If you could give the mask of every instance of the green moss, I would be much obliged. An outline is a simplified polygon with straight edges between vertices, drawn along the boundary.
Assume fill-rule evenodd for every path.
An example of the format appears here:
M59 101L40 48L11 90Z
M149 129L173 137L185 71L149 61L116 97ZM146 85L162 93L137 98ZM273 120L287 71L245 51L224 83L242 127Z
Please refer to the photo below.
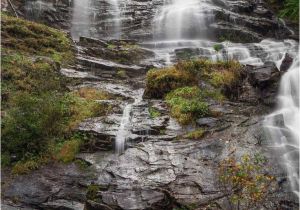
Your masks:
M1 14L1 23L2 47L7 48L13 51L26 54L33 54L43 56L48 56L57 62L59 62L65 65L74 61L74 55L72 51L72 46L71 41L66 34L60 31L41 24L36 23L28 21L18 18L8 16L4 14Z
M179 123L184 124L188 124L201 117L207 116L209 113L209 108L207 103L203 101L204 97L204 96L200 89L197 87L184 87L175 90L169 93L166 97L166 101L171 110L171 115L177 119Z
M145 95L149 97L158 98L164 97L165 95L166 94L175 89L181 87L193 84L196 82L193 76L188 72L179 70L174 67L170 67L172 68L166 68L158 70L156 69L150 70L147 74Z
M89 167L88 163L82 160L78 159L77 159L74 161L77 166L78 166L80 170L84 171Z
M92 200L94 201L98 199L98 193L100 190L100 186L98 185L92 184L88 186L87 193L87 199Z
M153 107L149 107L149 113L151 118L153 119L159 117L161 114L157 109Z
M199 139L203 137L205 133L205 130L201 128L198 129L190 132L185 135L185 138L192 139Z
M221 44L215 44L213 47L216 52L218 52L223 49L223 45Z
M127 72L123 70L119 70L118 72L117 70L117 76L118 78L122 78L123 79L128 77L126 73Z

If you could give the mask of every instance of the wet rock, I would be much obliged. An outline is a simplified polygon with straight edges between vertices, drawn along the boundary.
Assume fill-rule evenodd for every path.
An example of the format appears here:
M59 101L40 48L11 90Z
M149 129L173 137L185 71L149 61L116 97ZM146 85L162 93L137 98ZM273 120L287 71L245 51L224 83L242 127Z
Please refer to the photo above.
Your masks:
M293 62L293 58L287 53L286 53L283 60L282 61L281 65L280 66L280 71L287 71L291 66Z
M123 40L125 39L117 40L108 40L94 39L85 37L81 37L79 42L80 48L78 49L84 53L81 54L86 55L100 59L113 61L117 63L129 65L140 65L143 61L154 57L154 53L151 51L143 48L139 46L135 40Z
M210 50L203 48L180 48L182 49L177 49L174 51L177 59L180 60L184 60L191 59L199 57L206 58L204 57L209 57L211 54Z
M114 147L114 143L116 134L119 128L120 116L114 115L113 116L94 118L88 119L81 123L80 124L78 128L78 131L87 135L89 139L88 142L85 143L83 147L85 151L90 151L88 152L97 151L105 151L112 150Z
M284 121L283 114L280 114L273 116L274 124L274 126L276 126L280 128L284 128L285 126Z
M125 154L116 159L111 161L103 170L103 172L110 174L111 179L110 183L116 185L116 188L110 188L106 191L101 191L102 203L109 206L118 206L124 209L145 209L163 203L164 200L171 200L170 196L179 201L185 203L193 203L191 202L205 203L215 199L221 195L216 187L213 169L213 164L207 164L212 161L221 153L223 147L221 142L217 140L212 140L208 142L176 142L178 143L154 141L138 144L137 147L127 149ZM167 192L163 191L167 188Z
M85 194L86 188L82 186L86 186L93 181L93 172L88 170L84 171L80 171L74 163L68 165L55 163L57 164L51 164L44 166L28 175L21 175L9 182L5 179L6 183L2 189L5 199L13 200L25 206L32 206L42 208L59 209L82 209L82 203L85 199Z
M214 127L216 124L218 120L217 118L208 117L206 118L201 118L196 121L197 125L201 126Z
M280 79L280 73L277 68L275 64L273 62L269 62L265 64L265 65L257 67L253 67L249 72L249 82L254 86L261 88L263 88L276 82Z
M42 208L49 209L56 209L73 210L83 210L84 208L84 204L82 203L77 202L73 201L63 200L56 200L54 201L49 201L45 203L41 204Z
M267 62L262 66L255 67L251 66L247 66L246 71L248 76L247 81L255 88L250 88L250 87L243 89L250 92L246 93L257 98L253 100L254 104L256 102L260 102L266 105L270 106L274 106L276 102L275 100L276 98L278 88L281 75L280 71L277 69L276 65L272 62Z

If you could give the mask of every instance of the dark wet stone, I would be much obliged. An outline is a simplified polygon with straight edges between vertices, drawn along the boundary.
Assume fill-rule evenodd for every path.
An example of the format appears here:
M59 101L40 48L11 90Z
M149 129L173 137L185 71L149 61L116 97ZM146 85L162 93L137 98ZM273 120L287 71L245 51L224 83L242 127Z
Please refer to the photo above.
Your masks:
M287 71L291 66L293 62L293 58L287 53L286 53L283 60L281 65L280 67L280 71Z
M280 78L280 73L277 68L275 64L272 62L268 62L262 66L250 68L248 72L249 74L249 81L253 86L257 86L261 88L263 88L267 86L273 84L271 83L277 82Z
M86 189L82 184L86 186L94 180L92 171L87 170L82 172L74 163L68 165L55 163L57 164L50 164L39 169L27 175L21 175L17 177L3 187L2 190L5 199L9 199L14 200L18 203L22 203L22 205L33 206L42 208L59 209L83 209L82 203L84 202Z
M196 121L199 126L203 126L214 127L216 124L218 120L217 118L208 117L206 118L201 118Z

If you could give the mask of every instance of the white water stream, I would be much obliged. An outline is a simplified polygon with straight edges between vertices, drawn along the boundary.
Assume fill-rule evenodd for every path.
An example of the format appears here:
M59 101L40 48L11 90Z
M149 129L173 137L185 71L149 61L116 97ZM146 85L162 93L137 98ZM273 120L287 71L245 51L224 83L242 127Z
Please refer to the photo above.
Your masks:
M91 0L74 0L73 5L72 23L71 30L71 35L74 40L79 40L79 37L83 36L88 37L90 37L90 26L91 22L90 17L91 13L90 8L91 4Z
M289 179L292 191L296 193L299 198L299 158L300 130L300 110L299 106L300 102L299 100L300 89L299 58L297 57L290 68L287 73L285 73L281 80L279 93L278 98L278 105L277 110L270 115L266 117L264 125L268 134L271 139L273 146L274 150L276 153L278 160L286 171Z
M138 105L142 100L143 92L145 91L142 89L138 89L140 90L137 90L135 95L134 102L126 105L123 111L123 114L120 123L119 129L116 135L115 144L115 150L117 154L121 154L124 152L126 144L126 139L131 132L130 133L131 127L131 113L133 106Z
M107 1L111 4L111 8L110 13L112 14L113 18L112 20L113 24L113 34L111 34L111 37L117 39L119 39L121 35L121 15L120 4L119 0L109 0Z
M208 30L207 26L213 21L213 14L211 9L212 7L209 0L164 0L164 5L157 12L154 19L154 36L156 40L162 39L165 40L169 40L191 38L207 38L208 34Z

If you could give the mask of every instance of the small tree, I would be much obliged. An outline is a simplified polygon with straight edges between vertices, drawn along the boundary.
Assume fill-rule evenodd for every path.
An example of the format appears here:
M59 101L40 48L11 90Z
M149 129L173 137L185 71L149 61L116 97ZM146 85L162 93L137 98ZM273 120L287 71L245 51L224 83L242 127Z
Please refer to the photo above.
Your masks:
M232 158L227 159L221 162L219 169L219 173L220 185L224 193L227 197L232 209L238 209L236 210L245 209L252 209L260 205L266 198L268 193L271 188L275 183L273 177L264 173L263 169L265 166L266 160L262 155L257 154L252 158L248 155L244 155L241 161L237 163L236 159Z

